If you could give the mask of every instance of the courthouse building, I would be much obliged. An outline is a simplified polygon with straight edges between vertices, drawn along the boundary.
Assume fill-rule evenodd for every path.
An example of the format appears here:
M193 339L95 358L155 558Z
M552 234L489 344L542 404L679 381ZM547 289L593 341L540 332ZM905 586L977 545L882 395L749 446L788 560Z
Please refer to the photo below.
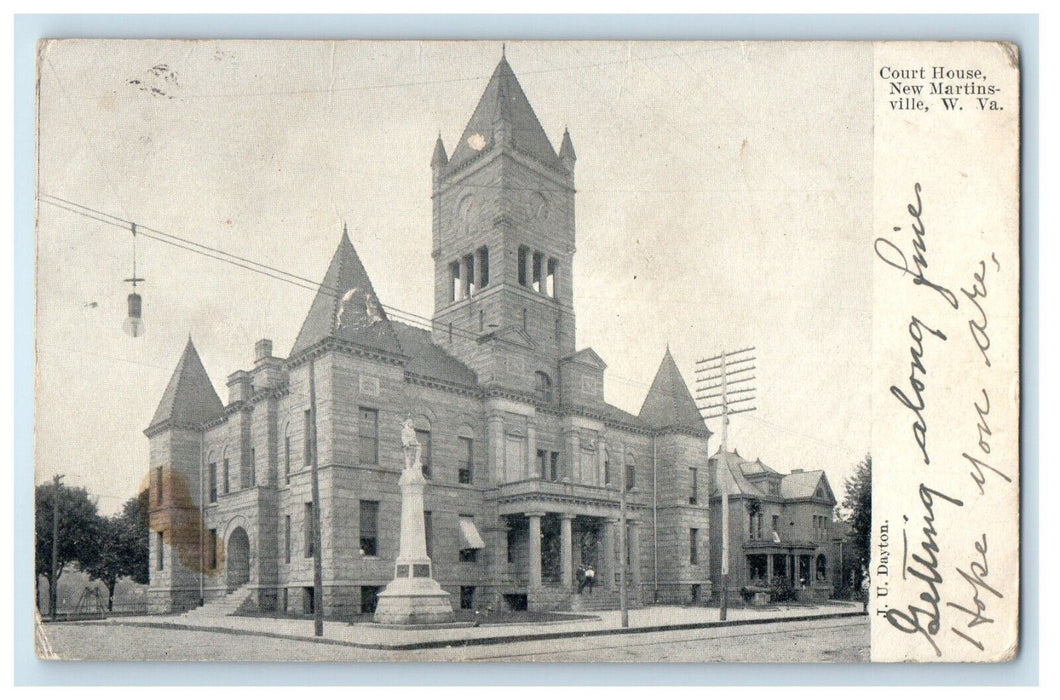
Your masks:
M149 427L152 516L149 608L156 612L186 609L235 591L251 609L305 613L314 609L311 522L310 370L315 388L324 611L335 616L372 611L378 593L391 580L398 551L402 422L411 414L424 452L426 532L436 580L451 594L454 608L586 609L618 606L620 495L626 489L628 574L632 604L705 601L712 593L711 491L707 429L668 349L636 416L604 401L605 361L591 348L577 348L572 267L575 250L575 150L568 132L554 149L506 59L501 59L451 154L439 138L431 160L433 224L430 253L435 262L434 315L428 331L389 318L345 230L292 349L281 358L267 339L256 343L254 366L227 376L227 402L218 397L190 339ZM770 554L774 573L782 572L779 554L795 553L801 573L813 548L803 547L801 534L787 549L749 544L747 557ZM584 564L598 572L595 589L578 593L578 570Z

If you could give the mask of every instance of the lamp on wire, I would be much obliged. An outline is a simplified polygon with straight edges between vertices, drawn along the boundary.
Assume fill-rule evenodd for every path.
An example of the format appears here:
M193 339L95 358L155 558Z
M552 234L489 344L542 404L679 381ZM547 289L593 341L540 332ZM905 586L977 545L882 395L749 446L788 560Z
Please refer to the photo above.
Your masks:
M142 299L136 290L137 284L146 280L137 276L136 269L136 224L132 222L131 227L133 238L133 256L132 277L126 278L124 282L131 282L133 290L128 296L127 300L128 306L128 313L123 325L124 331L130 336L134 338L142 337L145 333L145 327L142 317Z

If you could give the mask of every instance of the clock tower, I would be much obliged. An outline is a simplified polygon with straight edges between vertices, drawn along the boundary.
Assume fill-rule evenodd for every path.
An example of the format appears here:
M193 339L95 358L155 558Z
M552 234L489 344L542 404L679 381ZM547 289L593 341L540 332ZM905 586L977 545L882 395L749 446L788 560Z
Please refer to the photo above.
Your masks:
M574 169L576 157L569 133L564 132L558 153L551 144L507 60L502 57L450 157L439 135L431 163L433 178L433 256L435 263L434 341L476 371L481 384L527 392L547 392L552 379L558 376L558 360L575 352L575 323L573 307L572 262L575 250Z

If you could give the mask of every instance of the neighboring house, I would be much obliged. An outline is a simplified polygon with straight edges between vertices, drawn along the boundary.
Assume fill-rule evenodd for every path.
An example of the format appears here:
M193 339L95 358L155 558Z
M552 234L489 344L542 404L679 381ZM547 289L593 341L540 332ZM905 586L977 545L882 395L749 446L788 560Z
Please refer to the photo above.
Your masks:
M711 512L714 534L711 543L711 569L714 573L715 588L720 592L722 553L722 497L720 488L727 483L729 495L729 532L730 572L728 586L731 600L737 600L743 587L792 587L802 599L826 600L832 593L834 575L829 561L833 551L833 530L832 515L836 500L824 471L793 470L788 474L782 474L757 459L752 461L743 458L735 451L719 452L710 458Z
M453 607L559 609L588 604L576 591L575 570L584 563L597 571L593 606L618 607L620 488L627 489L629 574L632 603L706 601L711 595L707 458L709 433L668 348L638 416L604 402L605 362L593 349L576 347L573 285L575 160L571 136L565 132L555 151L506 59L501 59L451 156L439 137L431 160L433 232L422 253L435 259L434 314L428 331L389 318L345 230L293 346L286 357L275 356L269 339L256 343L254 367L229 374L227 402L220 400L190 338L149 427L152 513L150 607L153 613L186 609L245 585L257 610L305 613L313 611L310 370L315 382L324 610L338 616L372 611L379 591L391 580L398 551L402 422L413 416L427 477L425 525L435 578L452 594Z

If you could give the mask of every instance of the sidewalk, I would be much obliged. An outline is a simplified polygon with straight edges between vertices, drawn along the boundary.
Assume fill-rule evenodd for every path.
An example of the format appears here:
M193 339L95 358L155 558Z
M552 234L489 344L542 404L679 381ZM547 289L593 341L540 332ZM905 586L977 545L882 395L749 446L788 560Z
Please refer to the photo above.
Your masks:
M860 603L832 602L813 606L777 606L766 609L729 609L727 621L720 621L718 608L655 606L629 611L629 628L621 628L619 611L600 611L595 619L581 619L564 622L509 624L492 626L422 629L398 629L365 623L324 622L324 637L313 636L313 620L228 616L190 621L180 617L160 616L125 617L98 622L86 622L81 624L123 625L218 632L297 640L379 650L410 650L616 634L644 633L688 629L760 624L773 622L850 617L864 614Z

